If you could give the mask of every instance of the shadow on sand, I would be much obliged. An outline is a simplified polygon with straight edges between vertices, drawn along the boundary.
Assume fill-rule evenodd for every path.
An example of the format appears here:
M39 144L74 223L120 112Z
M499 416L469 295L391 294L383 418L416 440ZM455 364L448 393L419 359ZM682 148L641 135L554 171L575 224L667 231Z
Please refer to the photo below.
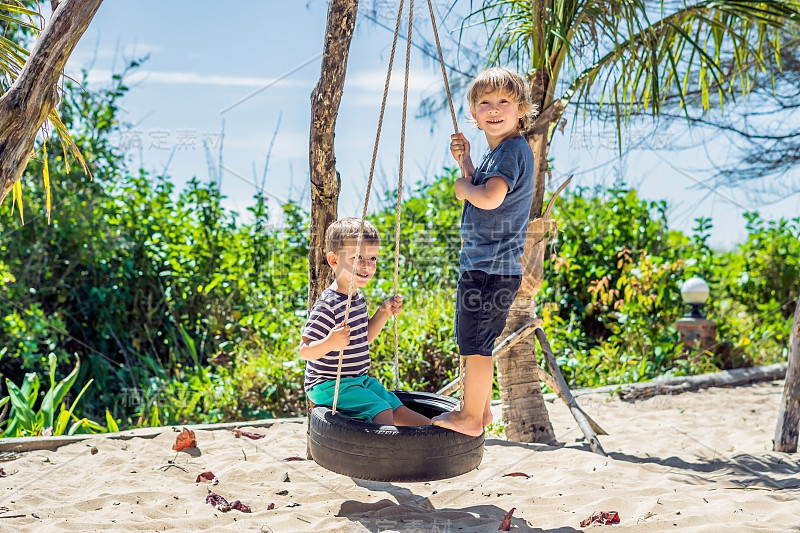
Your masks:
M672 469L685 471L700 482L715 483L720 478L746 488L763 488L775 490L800 490L800 481L795 475L800 469L800 459L787 457L777 453L766 453L760 456L749 454L739 454L729 457L717 457L706 459L699 457L695 463L676 456L662 458L654 456L643 457L612 451L608 456L616 460L640 464L656 464Z
M343 502L336 516L345 517L374 533L390 530L394 531L426 533L462 533L496 531L509 510L491 504L466 506L459 508L452 507L436 508L427 497L417 495L411 489L385 482L377 482L353 479L356 484L373 492L385 492L392 496L392 499L385 499L372 503L367 503L351 500ZM578 533L582 531L569 527L563 527L555 529L544 529L532 527L524 519L512 517L510 530L522 533Z
M796 476L800 469L800 458L776 452L765 452L759 455L742 453L727 457L720 455L710 458L696 457L696 462L675 456L665 458L649 455L643 457L620 452L610 451L607 456L615 460L639 464L653 464L680 471L696 479L697 483L717 483L718 479L738 485L742 488L781 490L800 490L800 480ZM587 443L558 443L551 445L518 443L495 439L487 439L485 445L527 448L538 453L554 451L565 448L593 453Z

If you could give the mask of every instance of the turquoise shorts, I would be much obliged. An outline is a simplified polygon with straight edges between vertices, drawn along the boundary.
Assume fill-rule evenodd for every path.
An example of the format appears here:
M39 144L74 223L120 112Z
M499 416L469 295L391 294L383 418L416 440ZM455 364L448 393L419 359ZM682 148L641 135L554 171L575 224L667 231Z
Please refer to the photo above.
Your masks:
M393 411L403 404L395 394L386 390L380 382L374 378L367 376L341 378L337 403L337 410L352 418L371 422L378 413L388 409ZM316 385L306 392L308 397L315 405L332 406L334 396L336 381L331 380Z

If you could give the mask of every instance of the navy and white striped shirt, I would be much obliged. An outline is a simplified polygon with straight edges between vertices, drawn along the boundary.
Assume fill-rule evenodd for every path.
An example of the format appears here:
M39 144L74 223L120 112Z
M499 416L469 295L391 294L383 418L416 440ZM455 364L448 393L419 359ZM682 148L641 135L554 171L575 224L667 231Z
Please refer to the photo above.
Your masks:
M350 342L343 352L341 377L355 377L367 375L369 370L370 362L368 334L368 311L365 298L358 289L352 300L348 318L348 326L350 326ZM347 295L328 288L322 294L312 308L307 321L300 334L314 341L324 339L334 327L344 321L344 315L347 304ZM324 381L335 380L339 361L339 350L329 352L317 360L306 360L304 389L308 390Z

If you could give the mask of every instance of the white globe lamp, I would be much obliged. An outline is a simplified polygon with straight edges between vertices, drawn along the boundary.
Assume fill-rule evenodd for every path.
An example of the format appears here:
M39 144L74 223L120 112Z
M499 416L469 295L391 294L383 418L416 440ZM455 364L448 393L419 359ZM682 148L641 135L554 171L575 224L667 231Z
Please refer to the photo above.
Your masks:
M681 288L681 295L684 302L691 306L691 310L686 316L692 318L704 319L705 315L700 311L700 307L706 302L709 296L709 287L705 280L696 276L685 281Z

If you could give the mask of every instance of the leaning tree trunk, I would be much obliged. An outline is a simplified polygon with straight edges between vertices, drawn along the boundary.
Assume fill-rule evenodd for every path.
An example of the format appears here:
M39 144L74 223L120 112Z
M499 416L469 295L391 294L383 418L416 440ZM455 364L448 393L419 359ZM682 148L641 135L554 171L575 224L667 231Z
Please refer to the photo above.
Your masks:
M309 152L310 160L311 208L310 221L308 306L312 305L327 285L332 282L333 274L326 261L324 246L324 234L326 229L337 217L337 205L340 189L340 179L335 167L334 140L335 125L344 85L347 62L358 6L358 0L331 0L328 11L324 50L319 81L311 95L311 119Z
M800 422L800 297L797 304L790 336L788 364L786 372L784 392L779 411L774 441L774 451L793 453L798 452L798 434Z
M57 82L71 53L101 4L103 0L62 0L39 37L17 80L0 99L0 202L2 202L14 185L21 177L33 152L34 142L37 131L58 102Z
M549 217L542 218L543 199L548 168L548 153L550 132L559 119L563 110L559 103L555 103L541 113L526 137L532 149L536 165L534 191L526 244L522 260L523 280L517 297L511 308L505 330L501 337L509 335L530 321L536 315L534 298L542 285L544 254L548 238L556 225ZM508 355L498 360L498 377L502 406L502 414L507 438L512 441L548 443L556 441L544 402L538 376L539 370L535 354L535 340L530 336L510 348ZM547 80L533 79L530 84L534 102L543 102Z

